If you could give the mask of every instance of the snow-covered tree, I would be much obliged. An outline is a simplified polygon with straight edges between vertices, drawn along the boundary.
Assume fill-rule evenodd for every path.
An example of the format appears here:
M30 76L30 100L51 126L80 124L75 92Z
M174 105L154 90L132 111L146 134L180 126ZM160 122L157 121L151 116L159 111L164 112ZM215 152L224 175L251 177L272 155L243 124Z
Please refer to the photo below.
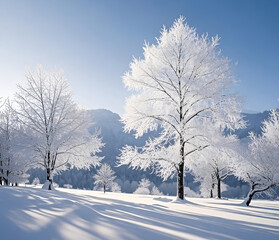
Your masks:
M3 166L3 161L1 152L3 151L1 150L0 149L0 185L2 185L4 180L3 177L4 173ZM0 107L1 111L3 110L1 109L3 106L2 99L0 96ZM2 136L0 136L1 138L0 142L1 146L0 144L0 147L2 150L2 144L1 141L2 143Z
M14 109L20 123L27 129L26 134L26 145L30 150L30 156L35 164L45 168L47 175L47 180L43 187L50 190L52 189L53 177L54 172L62 171L69 167L84 168L88 169L91 165L95 166L99 164L101 158L95 155L103 145L100 138L97 135L91 136L88 131L88 123L84 111L81 111L73 101L72 96L67 80L61 71L46 72L42 67L38 67L37 71L26 73L26 85L18 85L18 90L15 97L16 105Z
M202 176L203 175L196 175L195 177L195 181L200 182L200 190L201 196L206 197L214 198L214 189L216 185L216 181L213 175L207 172L206 173L206 174ZM206 170L205 169L205 168L206 167L202 168L202 171ZM200 170L201 172L201 169L199 169Z
M208 196L213 197L213 191L216 185L216 196L221 199L221 182L229 176L233 175L234 171L236 168L239 157L237 151L239 143L237 137L234 135L226 135L223 131L222 133L219 129L215 129L213 125L207 135L208 140L209 138L210 145L203 151L193 155L193 157L190 162L191 162L190 167L195 176L195 180L201 183L201 192L203 196Z
M264 121L262 129L262 134L258 136L253 133L250 133L249 153L244 156L243 160L237 170L236 173L241 179L249 183L251 188L243 204L249 206L250 203L255 194L264 192L267 193L273 188L279 186L279 119L279 114L278 110L272 110L270 114L269 119Z
M117 182L113 182L111 187L111 191L114 192L121 192L121 188L119 184Z
M150 190L149 188L151 184L151 183L148 179L144 178L139 182L139 185L137 189L136 189L134 193L137 194L141 194L148 195L150 194Z
M190 197L196 197L194 198L200 197L200 195L194 191L192 190L188 187L184 187L185 196Z
M97 170L97 172L95 176L92 177L95 179L95 184L99 186L102 186L105 194L106 190L112 187L116 176L114 176L115 173L108 164L103 164L99 170Z
M127 164L131 167L144 169L153 168L157 174L165 179L177 175L177 197L184 200L184 184L185 166L190 155L205 148L209 145L206 138L207 128L205 121L211 121L222 129L235 129L244 125L240 113L240 105L235 96L229 94L229 90L234 81L231 74L230 60L221 56L221 52L217 47L219 43L218 35L211 39L206 35L198 36L195 29L187 25L184 18L180 17L168 31L164 26L156 44L150 45L146 43L144 47L143 59L134 59L130 66L130 71L124 75L123 80L126 87L137 93L131 96L126 102L126 112L122 118L127 132L136 131L135 137L138 137L149 131L160 129L160 136L154 139L149 139L143 147L124 146L119 161L120 165Z
M37 177L33 180L32 184L35 185L41 184L40 183L40 181L38 177Z
M13 111L12 110L10 101L7 99L4 107L0 113L0 176L4 181L5 185L23 183L27 182L28 174L25 173L28 169L28 158L26 158L25 152L26 152L21 142L23 141L22 134L23 133L22 128L18 123Z
M163 195L162 191L161 193L160 190L157 188L159 187L153 186L151 191L151 195Z

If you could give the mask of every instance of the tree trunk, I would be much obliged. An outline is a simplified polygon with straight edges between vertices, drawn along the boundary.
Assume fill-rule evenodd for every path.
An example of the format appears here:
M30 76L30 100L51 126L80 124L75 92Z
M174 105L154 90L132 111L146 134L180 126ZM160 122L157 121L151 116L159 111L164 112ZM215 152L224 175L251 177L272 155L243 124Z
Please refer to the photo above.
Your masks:
M177 184L177 193L178 199L179 197L182 201L184 198L184 162L181 162L178 167L178 171Z
M246 207L247 206L249 206L253 197L256 192L252 190L250 191L249 192L245 200Z
M273 184L270 185L264 188L260 189L255 189L258 184L253 183L255 184L251 185L251 189L248 194L243 203L244 204L247 206L249 206L253 197L256 194L254 193L263 192L274 186Z
M218 176L217 181L217 195L220 200L221 198L221 180Z
M254 182L251 186L251 188L248 194L243 203L244 204L247 206L249 206L254 195L257 191L255 191L256 184Z
M8 187L10 183L9 178L10 172L11 171L7 170L7 176L6 180L6 184Z
M4 184L2 183L3 179L3 178L4 177L0 177L0 185ZM1 167L0 172L2 176L3 174L3 170ZM0 161L0 168L2 165L2 161ZM0 155L1 157L1 152Z
M177 197L182 200L184 200L184 140L182 136L180 136L180 155L181 161L178 166L177 185ZM182 121L182 107L180 107L180 121Z
M4 180L4 185L8 186L9 184L8 178L3 178Z
M210 191L210 198L213 198L213 193L214 185L213 183Z
M52 190L53 179L53 175L51 169L49 168L47 168L47 180L49 183L48 190Z
M106 191L106 186L104 184L103 188L105 194Z

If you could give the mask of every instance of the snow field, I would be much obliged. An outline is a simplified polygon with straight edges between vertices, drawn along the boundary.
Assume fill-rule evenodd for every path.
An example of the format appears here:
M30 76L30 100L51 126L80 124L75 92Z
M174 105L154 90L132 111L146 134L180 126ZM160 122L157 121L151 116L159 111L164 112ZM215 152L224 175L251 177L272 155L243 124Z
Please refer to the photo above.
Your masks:
M229 239L233 240L242 239L254 239L265 240L279 239L279 201L254 200L251 207L240 206L241 200L228 200L189 198L184 202L175 202L175 197L114 193L105 193L85 190L65 189L60 188L56 191L50 191L37 188L25 187L0 187L0 232L3 239L41 239L83 239L87 240L94 239L132 239L136 240L145 239L221 239Z

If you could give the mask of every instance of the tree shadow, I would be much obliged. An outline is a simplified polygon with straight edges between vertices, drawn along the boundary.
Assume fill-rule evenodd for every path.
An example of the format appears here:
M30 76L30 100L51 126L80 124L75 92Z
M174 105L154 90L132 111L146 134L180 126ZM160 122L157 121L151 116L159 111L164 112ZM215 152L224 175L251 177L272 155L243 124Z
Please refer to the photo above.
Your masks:
M214 206L206 206L188 201L185 205L181 204L172 203L161 197L150 199L156 204L134 203L128 200L118 199L109 195L103 196L91 194L86 194L72 193L56 191L52 192L39 189L13 188L0 192L0 196L6 194L5 199L9 199L9 203L2 202L0 207L1 211L0 226L2 226L1 235L8 239L121 239L198 239L270 239L279 239L279 226L272 226L264 224L265 216L257 216L263 219L262 224L244 221L239 221L219 216L211 216L206 213L207 209L222 212L230 211L236 214L242 214L240 210L224 209L224 207ZM198 213L192 208L200 208L205 209ZM5 205L13 204L14 208L7 207L5 211ZM156 201L161 203L157 204Z
M210 207L213 208L220 210L225 208L221 206L226 206L226 209L227 212L236 213L236 214L241 213L244 215L262 218L264 219L268 219L279 220L279 207L277 208L273 207L275 206L269 207L249 206L249 207L234 203L220 203L212 202ZM235 209L227 208L227 206L232 207Z

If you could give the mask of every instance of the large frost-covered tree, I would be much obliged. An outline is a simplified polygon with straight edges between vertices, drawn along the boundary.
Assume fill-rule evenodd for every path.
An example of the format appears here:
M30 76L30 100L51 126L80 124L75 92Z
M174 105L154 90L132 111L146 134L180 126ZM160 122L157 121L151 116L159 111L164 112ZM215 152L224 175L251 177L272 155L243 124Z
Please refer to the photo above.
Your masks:
M98 170L96 175L93 177L95 180L95 184L97 185L101 185L103 188L104 194L106 191L106 189L113 187L114 179L115 181L116 176L114 175L115 173L108 164L103 164L99 170Z
M67 80L62 71L56 71L48 72L41 67L38 67L37 71L27 73L26 78L27 80L25 85L18 85L18 90L15 97L16 106L14 108L15 113L17 114L18 120L27 130L26 135L26 146L31 147L30 152L30 156L35 164L46 169L47 179L44 188L51 190L53 187L53 176L54 172L64 170L69 167L84 168L88 168L92 165L94 166L98 165L101 159L95 155L103 145L100 138L96 134L92 136L88 131L88 121L84 111L80 110L74 102L72 96Z
M245 156L243 160L237 170L235 174L242 179L250 184L250 190L243 204L249 206L253 197L258 193L267 193L273 188L279 186L279 114L278 110L272 110L270 114L269 119L264 121L262 129L262 134L258 136L253 133L250 133L250 137L249 152Z
M164 26L161 32L161 36L157 39L157 43L150 45L146 43L144 47L143 59L134 59L130 66L130 71L123 76L124 85L136 93L126 100L126 112L122 118L126 131L135 131L138 137L149 131L155 130L159 127L161 133L159 137L147 141L144 147L139 148L130 146L123 148L120 157L120 164L128 164L132 167L145 169L151 167L165 179L177 175L177 197L184 200L184 171L186 160L192 153L206 148L209 144L206 138L206 127L204 120L213 122L223 129L234 129L243 126L240 113L240 107L235 96L228 93L230 88L234 81L231 75L231 69L229 60L221 56L221 52L217 48L219 40L217 36L211 39L206 35L198 36L195 29L187 25L184 18L180 17L168 31Z

